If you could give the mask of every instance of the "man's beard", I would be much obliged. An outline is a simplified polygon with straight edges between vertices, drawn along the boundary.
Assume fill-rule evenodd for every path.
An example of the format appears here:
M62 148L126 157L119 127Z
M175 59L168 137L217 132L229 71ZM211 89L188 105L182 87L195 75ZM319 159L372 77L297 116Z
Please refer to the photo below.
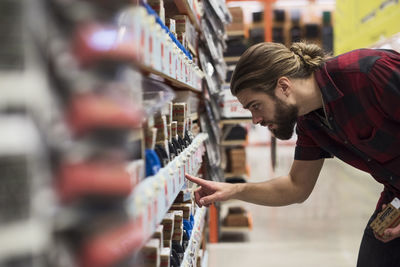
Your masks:
M299 111L297 106L293 105L289 105L285 103L280 99L276 98L275 107L275 115L274 122L277 126L277 128L271 130L275 137L282 140L287 140L291 138L294 132L294 128L296 124Z

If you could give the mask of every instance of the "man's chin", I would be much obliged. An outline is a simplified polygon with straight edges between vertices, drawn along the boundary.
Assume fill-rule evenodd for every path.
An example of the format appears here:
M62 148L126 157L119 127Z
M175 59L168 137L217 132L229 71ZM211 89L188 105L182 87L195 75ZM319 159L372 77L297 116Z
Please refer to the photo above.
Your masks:
M294 131L289 132L285 133L277 133L273 131L271 131L272 135L273 136L278 139L281 140L287 140L291 139L291 138L293 135Z

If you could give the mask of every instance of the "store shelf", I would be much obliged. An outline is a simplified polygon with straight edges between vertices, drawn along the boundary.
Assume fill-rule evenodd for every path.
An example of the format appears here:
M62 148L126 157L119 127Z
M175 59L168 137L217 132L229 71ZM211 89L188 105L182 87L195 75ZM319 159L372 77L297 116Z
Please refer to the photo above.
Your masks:
M219 121L219 123L220 127L221 127L228 124L233 124L248 123L252 123L252 119L250 118L244 118L240 119L223 119Z
M223 233L248 233L252 230L248 227L231 227L221 226L220 228L220 232Z
M175 87L191 90L198 93L201 92L202 85L201 81L204 75L200 69L194 66L192 61L182 48L175 46L183 55L178 52L174 53L173 39L163 31L158 32L154 30L148 36L158 35L164 35L163 41L156 43L153 39L149 37L150 48L143 47L142 43L134 42L128 37L116 40L112 39L107 42L111 49L102 49L97 45L93 45L93 40L97 40L96 37L104 32L111 32L115 33L119 32L125 25L115 26L111 26L107 24L97 23L91 23L77 28L73 42L74 46L74 53L81 65L86 67L106 62L120 63L122 62L131 63L145 73L150 73L158 76L164 79ZM175 64L167 61L168 57L176 57L177 63L180 67L176 72L179 73L181 79L175 79L172 73L171 66ZM124 35L134 35L134 31L124 31ZM146 15L142 19L151 18L151 15ZM141 27L145 27L149 25L141 25Z
M200 25L199 20L190 6L187 0L174 0L175 4L177 7L180 13L183 14L187 15L190 19L191 23L192 23L196 30L200 32Z
M197 93L201 93L202 91L202 89L200 88L196 88L185 83L175 79L165 74L150 67L146 66L142 64L137 64L137 65L142 72L149 74L153 74L158 76L164 79L176 88L181 89L189 90L194 92Z
M205 223L206 207L201 207L203 208L198 208L196 211L195 218L194 222L195 221L191 236L188 246L185 252L184 257L182 261L181 267L192 266L196 266L197 255L198 255L201 245L203 231Z
M193 47L191 43L186 44L188 45L188 48L191 53L196 57L197 57L197 52L195 47Z
M228 37L245 36L245 31L241 30L243 31L228 31L227 34Z
M177 196L180 190L186 186L187 181L184 177L186 172L193 175L197 174L202 162L202 156L205 152L205 148L203 142L208 138L207 134L201 133L193 141L191 145L187 148L177 157L165 167L160 170L155 176L146 178L143 182L136 187L131 197L127 202L129 211L132 211L135 217L142 217L147 218L146 224L148 228L145 232L149 238L154 231L158 223L160 223ZM152 213L148 214L150 208Z
M246 146L247 144L247 140L233 140L225 141L226 140L222 141L220 145L223 146Z
M108 266L113 263L117 262L133 251L137 251L141 249L154 232L157 226L162 220L177 196L180 190L186 186L185 173L196 174L200 168L205 150L203 143L209 136L201 132L183 152L165 167L160 170L155 176L148 177L137 186L126 202L126 209L131 218L129 222L105 232L104 232L88 241L84 246L81 261L83 266Z

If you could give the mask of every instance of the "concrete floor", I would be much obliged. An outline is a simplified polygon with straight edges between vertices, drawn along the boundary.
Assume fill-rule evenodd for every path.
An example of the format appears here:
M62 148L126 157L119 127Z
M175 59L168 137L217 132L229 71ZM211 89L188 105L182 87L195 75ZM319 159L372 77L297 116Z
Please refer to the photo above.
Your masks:
M208 245L209 258L208 267L290 267L295 266L304 267L354 267L356 263L359 245L364 227L373 211L382 186L374 181L368 174L359 171L336 159L327 159L325 163L313 192L305 203L276 208L259 206L238 201L231 201L224 203L221 213L224 214L229 206L242 206L252 214L254 224L252 231L243 234L225 235L220 243ZM270 166L269 148L263 147L247 147L247 160L251 170L249 182L254 182L266 180L271 177L272 173ZM290 146L278 147L278 164L274 175L279 176L287 173L293 160L294 147Z

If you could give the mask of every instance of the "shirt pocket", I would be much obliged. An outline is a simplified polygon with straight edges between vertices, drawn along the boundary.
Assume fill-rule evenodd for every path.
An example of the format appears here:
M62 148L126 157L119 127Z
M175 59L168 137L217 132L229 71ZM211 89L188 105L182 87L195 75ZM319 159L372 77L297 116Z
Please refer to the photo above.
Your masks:
M381 163L387 162L399 156L400 151L399 150L400 141L396 139L393 135L383 129L375 127L371 127L371 130L369 134L363 133L362 136L357 136L357 137L354 143L356 147L367 155L367 157L372 158Z

